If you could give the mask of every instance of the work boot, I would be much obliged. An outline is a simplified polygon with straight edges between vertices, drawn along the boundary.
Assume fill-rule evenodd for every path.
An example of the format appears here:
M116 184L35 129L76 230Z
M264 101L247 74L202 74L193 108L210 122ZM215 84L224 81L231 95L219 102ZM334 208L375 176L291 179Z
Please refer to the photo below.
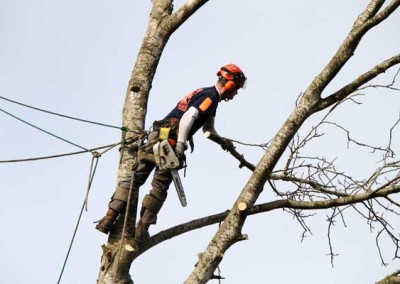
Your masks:
M157 214L149 209L143 208L143 213L137 225L135 232L135 240L138 244L139 245L147 243L149 241L150 237L148 230L151 224L156 224Z
M150 238L150 236L148 232L148 228L150 224L145 225L141 220L139 220L135 232L135 241L138 245L142 245L148 242Z
M101 220L97 221L97 224L95 228L99 231L105 234L108 234L111 230L119 214L119 213L114 210L110 208L109 208L106 214Z

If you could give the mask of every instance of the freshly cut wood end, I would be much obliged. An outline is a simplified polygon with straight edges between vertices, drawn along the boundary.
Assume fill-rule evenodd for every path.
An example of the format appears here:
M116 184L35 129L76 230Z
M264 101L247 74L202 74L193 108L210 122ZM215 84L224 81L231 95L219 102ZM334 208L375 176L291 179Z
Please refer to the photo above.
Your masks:
M237 206L239 211L245 211L247 208L247 204L244 202L239 202Z
M211 133L210 131L206 131L205 130L204 135L206 138L210 137Z
M124 246L125 250L126 250L130 252L134 251L134 248L129 244L127 244Z

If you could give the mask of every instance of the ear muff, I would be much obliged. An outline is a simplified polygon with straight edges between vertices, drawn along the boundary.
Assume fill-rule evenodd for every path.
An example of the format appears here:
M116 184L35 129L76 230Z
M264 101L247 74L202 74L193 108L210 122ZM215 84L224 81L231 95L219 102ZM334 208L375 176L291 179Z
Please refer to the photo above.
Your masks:
M225 90L229 92L234 90L236 86L236 83L233 81L227 81L224 86Z

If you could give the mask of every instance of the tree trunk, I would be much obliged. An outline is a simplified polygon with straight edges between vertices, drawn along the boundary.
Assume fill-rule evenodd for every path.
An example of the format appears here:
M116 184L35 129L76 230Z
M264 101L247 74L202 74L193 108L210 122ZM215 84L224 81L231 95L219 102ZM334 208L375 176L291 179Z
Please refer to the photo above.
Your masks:
M209 0L188 0L182 7L172 14L173 10L173 0L153 0L153 6L149 18L148 27L140 50L128 85L123 111L122 125L127 129L126 136L126 140L132 140L144 133L148 98L155 72L165 46L171 34L184 22L203 5ZM103 246L103 253L97 283L129 284L133 283L129 273L130 266L136 255L131 249L134 247L133 236L136 220L138 197L138 192L132 192L132 196L129 208L125 238L122 235L125 214L122 214L117 222L113 231L109 236L107 245ZM131 183L132 169L136 161L136 155L126 147L121 150L121 158L118 170L117 185L123 182Z
M160 32L160 23L165 15L169 15L172 3L172 1L156 1L158 5L153 6L150 17L147 31L140 50L128 85L123 111L122 125L128 129L126 135L126 139L135 139L135 136L142 134L145 127L145 120L149 93L151 89L151 84L164 48L168 40L167 36ZM129 269L132 261L131 252L125 249L121 242L132 245L132 239L136 221L137 197L137 193L133 193L127 225L125 239L121 237L123 227L124 213L120 218L115 226L115 230L109 236L107 245L103 246L103 252L99 274L97 283L107 283L129 284L133 283L129 273ZM136 155L125 147L121 152L121 159L118 170L117 185L124 181L130 183L133 165L136 161Z

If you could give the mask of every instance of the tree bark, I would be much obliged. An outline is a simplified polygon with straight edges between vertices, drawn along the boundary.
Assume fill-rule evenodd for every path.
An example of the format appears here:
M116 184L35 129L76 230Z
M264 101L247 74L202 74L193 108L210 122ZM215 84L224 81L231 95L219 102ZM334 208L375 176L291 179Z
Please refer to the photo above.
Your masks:
M147 109L148 98L155 72L168 38L165 34L160 32L163 18L170 15L172 7L172 1L154 1L153 7L151 11L146 33L129 81L123 110L122 121L123 126L128 129L126 139L137 139L133 136L142 134L145 127L145 120ZM101 261L101 265L97 283L109 283L128 284L133 283L129 273L131 262L130 252L124 249L122 242L125 241L121 235L124 217L124 213L119 219L113 232L109 236L107 245L103 247L103 253ZM117 185L124 181L130 183L133 165L136 161L136 157L135 153L125 148L121 150L121 158L118 170ZM137 197L137 193L133 193L133 197L131 201L131 209L128 213L128 219L126 231L127 235L126 242L129 243L133 234L136 221Z
M393 273L387 276L375 284L400 284L400 270L398 270Z

